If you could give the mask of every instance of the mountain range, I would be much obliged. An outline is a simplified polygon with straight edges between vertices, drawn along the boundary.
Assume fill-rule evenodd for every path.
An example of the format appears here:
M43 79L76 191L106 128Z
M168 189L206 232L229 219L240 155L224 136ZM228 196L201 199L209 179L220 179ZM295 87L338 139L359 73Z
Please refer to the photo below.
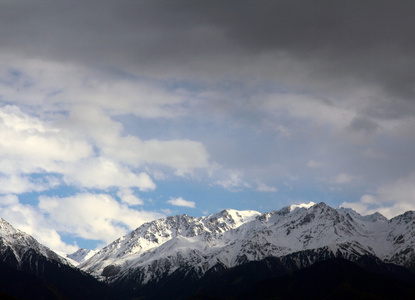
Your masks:
M389 220L379 213L363 216L350 209L342 208L335 209L323 203L312 203L293 205L268 213L227 209L215 214L197 218L186 215L168 217L146 223L98 251L82 249L65 257L58 255L29 236L15 229L3 219L0 223L0 260L14 270L30 274L52 286L64 296L89 299L92 291L98 297L120 299L138 297L145 299L206 299L226 297L242 298L247 295L262 293L258 299L272 298L280 292L289 293L289 289L282 288L281 281L294 286L307 277L318 278L321 274L333 272L335 280L316 283L316 287L324 286L326 291L341 290L355 297L367 294L381 297L394 291L394 286L401 288L395 291L396 299L414 296L415 270L415 213L410 211ZM55 269L70 270L64 272L78 278L78 283L83 286L83 281L89 282L90 291L80 289L78 295L55 282L51 282L48 276L49 264L57 266L53 271L54 277L60 278ZM375 278L391 284L388 291L384 286L377 291L370 290L371 283ZM362 286L363 280L352 281L364 273L368 283ZM335 269L344 271L344 277L336 276ZM1 289L4 293L19 297L8 290ZM344 279L350 288L344 291ZM48 267L39 267L39 260ZM316 299L321 298L321 293L316 292Z
M167 276L179 269L191 271L200 277L213 268L230 268L252 261L257 261L269 257L283 257L307 251L308 255L305 260L300 259L294 263L300 268L306 267L312 264L322 256L331 257L341 257L353 261L364 255L374 256L384 261L410 268L415 267L415 213L409 212L389 220L378 213L364 217L350 209L334 209L323 203L316 204L311 203L301 207L291 206L269 213L261 214L255 211L247 211L225 210L209 216L196 218L185 215L170 217L153 221L145 224L102 249L79 266L80 269L110 282L131 281L133 276L137 284L144 284L156 280L161 276Z

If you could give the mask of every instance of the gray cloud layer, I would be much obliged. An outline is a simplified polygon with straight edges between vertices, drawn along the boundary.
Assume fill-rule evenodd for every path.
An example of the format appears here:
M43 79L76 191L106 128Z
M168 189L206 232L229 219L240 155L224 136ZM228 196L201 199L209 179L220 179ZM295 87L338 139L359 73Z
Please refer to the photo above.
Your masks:
M236 80L254 79L258 81L268 81L313 91L317 95L335 96L342 92L348 92L361 88L379 89L377 93L367 96L367 103L359 107L360 118L353 121L351 129L366 132L375 131L377 125L364 117L379 119L394 119L414 114L415 46L413 15L415 11L415 3L403 1L198 1L30 1L1 1L0 20L1 52L78 64L120 72L128 72L135 75L196 82L203 79L218 80L225 78ZM222 100L215 104L215 110L224 109Z
M263 63L272 63L271 67L276 67L278 60L293 59L305 64L318 77L367 82L369 84L379 85L393 95L408 98L413 97L414 63L415 44L413 15L415 11L415 4L408 1L215 1L123 1L38 1L34 2L20 1L2 1L0 18L2 50L16 52L26 55L123 69L127 67L133 72L140 74L143 70L158 73L167 71L180 73L184 68L185 76L192 77L191 72L201 72L205 68L219 74L230 67L229 72L243 72L237 64L246 64L265 55L273 58ZM278 68L269 75L279 74Z

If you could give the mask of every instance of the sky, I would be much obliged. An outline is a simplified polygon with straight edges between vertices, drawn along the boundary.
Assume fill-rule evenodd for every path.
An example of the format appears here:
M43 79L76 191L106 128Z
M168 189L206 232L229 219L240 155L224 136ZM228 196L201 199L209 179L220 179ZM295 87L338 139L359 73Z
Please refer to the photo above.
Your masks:
M415 3L410 1L267 1L97 0L81 1L31 0L0 0L0 216L50 248L70 254L80 247L93 249L102 247L148 221L176 214L187 214L196 217L215 213L227 208L268 212L293 204L323 202L333 207L349 207L364 215L378 211L389 218L415 208L415 20Z

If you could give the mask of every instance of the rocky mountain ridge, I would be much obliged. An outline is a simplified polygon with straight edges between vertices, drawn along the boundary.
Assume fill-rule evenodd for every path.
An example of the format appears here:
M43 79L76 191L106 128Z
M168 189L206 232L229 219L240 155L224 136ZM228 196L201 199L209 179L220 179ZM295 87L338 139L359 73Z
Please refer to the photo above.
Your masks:
M39 243L32 237L16 229L4 220L0 219L0 267L6 279L0 288L0 292L19 298L35 299L43 297L89 299L131 299L139 297L146 299L174 298L181 299L199 295L228 296L242 295L250 291L256 293L254 285L260 284L273 293L274 283L266 285L266 280L273 280L297 272L314 273L310 267L322 262L327 266L335 265L345 259L371 273L368 277L387 276L386 282L397 280L405 288L404 295L411 295L415 292L411 287L415 279L415 213L410 211L389 220L377 213L364 217L351 209L343 208L334 209L323 203L310 203L285 207L280 210L262 214L255 211L225 210L209 216L196 218L185 215L174 216L146 223L97 252L81 249L70 255L59 255ZM324 284L318 288L335 288L339 283ZM352 279L359 271L345 274L344 280ZM365 287L355 286L357 292L366 292ZM400 289L391 288L392 292L398 293ZM77 263L81 271L72 266ZM109 283L111 287L95 279ZM223 283L218 290L218 281ZM85 272L92 274L95 278L88 276ZM22 277L25 283L22 290ZM69 263L62 257L67 257Z
M290 263L300 267L306 267L323 258L338 257L345 258L353 261L364 255L376 257L385 262L393 263L410 268L414 268L415 256L415 212L408 212L389 220L378 213L368 216L362 216L350 209L334 209L323 203L311 203L307 205L289 206L273 212L263 214L253 211L226 210L209 216L196 218L185 215L170 217L146 223L102 249L78 266L84 271L113 284L132 281L139 285L153 282L179 271L195 277L201 277L208 272L217 269L231 268L252 261L258 261L268 257L290 257Z
M31 236L15 228L2 218L0 218L0 257L1 261L6 262L19 270L25 260L29 260L33 254L37 255L41 255L47 259L64 265L68 264L66 260L56 253L47 247L41 244Z

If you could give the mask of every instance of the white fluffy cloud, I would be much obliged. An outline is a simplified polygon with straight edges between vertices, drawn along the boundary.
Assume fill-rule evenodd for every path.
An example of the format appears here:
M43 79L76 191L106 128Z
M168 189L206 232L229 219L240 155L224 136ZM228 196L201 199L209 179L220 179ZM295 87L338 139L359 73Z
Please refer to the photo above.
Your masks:
M415 210L415 173L413 173L408 176L401 178L386 185L378 189L375 193L363 195L358 202L343 202L340 206L350 207L363 214L369 214L377 211L390 218L409 210Z
M135 136L122 136L123 125L111 119L109 113L104 112L103 107L79 106L67 106L70 111L69 116L57 112L52 115L53 121L46 121L37 116L24 113L19 107L8 105L0 109L0 165L4 174L3 182L5 187L10 186L7 182L14 182L13 188L1 189L0 183L0 191L16 193L45 189L45 187L36 187L20 174L45 173L51 172L61 174L65 183L83 187L104 189L110 187L137 187L141 190L153 190L156 186L148 174L136 169L149 165L171 168L177 175L190 174L194 168L208 168L208 154L203 145L199 142L188 140L170 140L165 141L153 140L143 141Z
M209 155L202 143L186 139L165 141L155 139L144 141L138 137L130 135L122 136L123 125L119 122L112 120L109 115L105 113L103 109L99 109L95 107L81 107L73 109L70 116L63 125L70 131L76 130L80 134L84 134L86 138L93 139L94 145L98 147L102 155L108 157L121 163L137 167L141 167L148 164L171 168L179 175L190 172L196 168L207 168Z
M188 140L177 140L167 141L153 140L143 141L136 137L129 136L112 139L112 143L102 147L102 150L105 155L116 158L120 161L138 166L145 164L152 164L166 166L176 170L176 174L180 175L190 172L196 168L204 168L208 167L208 154L204 146L199 142Z
M71 253L77 250L78 246L75 244L70 245L62 241L60 234L67 234L87 239L109 243L146 222L159 218L164 217L164 215L159 213L146 211L140 211L130 208L125 204L121 204L109 195L105 194L97 194L85 193L63 198L43 196L39 198L38 206L20 203L17 196L11 194L0 197L0 215L15 227L33 236L40 242L52 249L60 251L64 253Z
M53 126L47 122L43 122L41 119L22 112L19 107L7 105L0 109L0 161L8 168L2 169L3 172L14 173L26 173L43 171L52 172L56 170L59 163L71 163L87 157L92 154L92 147L86 141L68 137L61 133L60 129Z
M43 213L40 212L38 208L28 205L21 204L17 196L9 194L10 195L0 196L0 211L1 217L10 223L15 227L26 233L31 235L43 244L54 250L62 251L64 253L71 253L77 250L78 246L75 244L70 245L62 241L61 237L54 227Z
M56 197L49 197L43 196L39 198L39 209L43 214L47 215L48 220L57 231L69 233L87 239L100 240L109 243L144 223L165 216L159 213L144 211L140 211L130 208L126 204L121 204L109 195L105 194L99 194L84 193L62 198Z
M93 155L92 151L97 148L101 154L121 163L136 166L142 166L146 164L155 164L171 168L179 175L191 172L195 168L207 168L209 155L201 142L184 139L160 140L154 139L144 141L133 135L123 135L123 124L113 120L114 116L133 115L145 118L177 118L185 113L184 105L190 96L182 89L169 89L157 82L124 78L115 79L95 74L83 67L28 59L16 58L12 56L7 59L8 64L0 64L0 92L7 103L17 103L13 106L7 106L0 111L1 126L0 133L2 144L0 155L9 154L22 157L32 154L28 162L44 168L53 168L50 163L62 160L69 161L78 161L83 158ZM26 109L39 115L30 115L22 111ZM10 71L11 62L15 67ZM47 161L34 161L38 158Z
M131 189L125 188L118 191L117 195L121 200L123 202L130 206L140 205L144 204L144 201L135 195L133 190Z
M195 208L196 206L195 202L191 201L184 200L182 197L177 197L179 198L169 198L171 199L166 202L168 203L175 206L180 206L184 207Z
M0 173L0 194L20 194L28 192L32 192L34 191L38 192L50 189L54 187L59 183L51 177L49 181L47 177L42 180L32 180L29 176L9 175Z
M96 157L81 161L75 164L68 165L63 169L64 175L65 173L64 180L67 184L73 184L81 187L101 189L105 189L109 187L120 187L124 188L133 187L137 187L143 191L153 190L157 187L148 174L144 172L134 173L130 168L121 165L109 159L101 157L95 158Z
M0 192L7 193L18 193L45 190L54 186L45 182L35 182L29 179L29 174L36 173L54 172L62 174L64 182L82 187L104 189L108 187L137 187L141 190L153 190L155 186L149 175L143 172L134 172L127 166L123 166L113 160L94 156L92 144L88 143L87 136L83 139L76 139L67 132L46 124L39 119L24 113L16 106L5 106L0 112L0 162L3 167L1 171L5 173L0 179ZM24 177L20 174L28 174Z
M128 135L124 131L124 126L120 120L124 114L145 118L175 118L185 113L182 104L187 96L184 91L168 90L160 85L144 80L136 81L127 79L114 81L90 74L85 68L34 60L22 62L14 61L15 69L0 63L0 92L3 101L14 105L0 105L0 196L0 215L13 225L34 236L41 242L54 249L68 253L77 250L76 244L67 244L61 240L61 233L108 243L145 222L165 215L131 206L144 205L143 200L136 194L137 190L144 192L155 190L154 174L169 174L156 177L164 179L168 176L192 174L195 169L206 169L209 165L209 156L203 144L189 139L155 139L143 140L132 132ZM34 201L22 205L17 196L24 193L50 191L59 187L69 188L74 195L65 198L40 196L38 205ZM118 190L116 199L107 193ZM95 195L87 190L95 190ZM59 189L54 193L59 195Z

